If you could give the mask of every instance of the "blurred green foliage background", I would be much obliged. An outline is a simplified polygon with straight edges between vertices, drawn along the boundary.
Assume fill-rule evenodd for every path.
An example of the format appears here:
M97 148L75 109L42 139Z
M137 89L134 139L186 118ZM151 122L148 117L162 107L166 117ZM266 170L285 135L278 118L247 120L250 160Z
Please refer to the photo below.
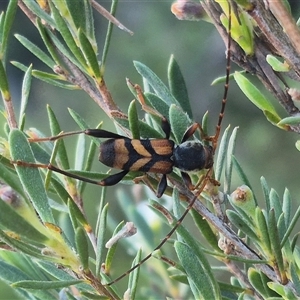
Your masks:
M133 37L114 27L107 63L105 78L115 100L125 111L133 97L126 85L125 78L128 77L132 82L142 84L140 77L133 67L133 59L148 65L165 83L167 76L167 67L170 54L174 55L184 74L196 121L200 122L204 113L209 110L209 130L213 135L220 108L224 85L211 86L211 82L217 77L225 75L225 45L212 25L202 22L179 21L172 14L170 10L171 1L119 1L116 17L127 27L134 32ZM295 207L299 205L300 197L299 171L300 167L300 154L293 145L299 137L294 133L284 132L268 123L262 113L250 103L238 89L233 81L231 82L223 129L229 124L233 127L239 126L236 152L236 156L246 172L257 195L261 195L259 178L264 175L270 187L274 187L281 197L285 187L289 188L294 199ZM97 106L84 92L63 90L34 79L29 102L26 127L35 127L49 135L49 129L44 121L47 117L46 105L50 104L65 131L78 129L68 114L67 107L71 107L85 117L93 128L103 119L105 129L112 129L112 123L104 114L100 114ZM28 65L32 62L35 69L43 69L32 55L12 36L10 42L9 60L16 60ZM41 46L36 30L19 10L12 32L21 34ZM23 73L12 66L7 66L15 108L18 110ZM96 35L100 46L104 41L107 23L100 15L94 14L97 25ZM111 194L111 209L117 213L115 217L118 222L122 220L122 215L114 206L114 200L119 189L124 189L124 185L121 184L109 189ZM87 197L85 205L91 220L95 220L95 208L91 198ZM99 194L98 187L89 186L90 195ZM282 108L273 101L282 117L286 115ZM0 9L5 10L8 1L0 1ZM110 2L98 1L109 10ZM237 187L241 183L237 177L232 187ZM1 300L12 296L4 295L1 288ZM2 132L4 120L2 115L0 120ZM295 5L293 9L296 16L298 9ZM269 93L265 91L266 96L271 97ZM102 167L98 164L95 169ZM72 145L71 139L67 142Z

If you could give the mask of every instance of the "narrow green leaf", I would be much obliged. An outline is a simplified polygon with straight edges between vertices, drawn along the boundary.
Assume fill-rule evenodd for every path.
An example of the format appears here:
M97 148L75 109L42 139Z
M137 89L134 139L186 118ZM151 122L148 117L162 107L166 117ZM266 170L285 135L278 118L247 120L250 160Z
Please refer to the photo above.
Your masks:
M269 213L268 227L270 239L274 257L275 257L278 270L282 276L286 276L282 274L285 274L283 259L282 252L280 244L279 232L277 227L275 213L274 209L271 209Z
M114 258L114 257L118 243L119 242L116 242L108 249L107 254L105 260L105 268L108 274L110 272L111 266L113 262ZM114 236L122 229L124 225L124 221L123 221L119 223L115 229L112 236Z
M251 284L258 293L265 299L269 299L270 295L275 296L272 291L268 289L267 284L267 279L265 275L259 272L253 268L249 268L248 271L248 277Z
M69 210L72 217L72 219L71 219L74 230L76 230L78 226L77 222L81 223L87 230L90 226L87 221L81 210L80 210L76 204L73 200L69 198L67 203L68 205Z
M272 253L272 249L270 239L267 224L267 220L266 222L265 216L262 211L259 207L256 207L255 213L256 223L256 231L260 238L260 244L263 249L270 255Z
M79 114L72 109L70 107L68 110L71 116L80 128L80 129L84 130L88 128L91 128ZM100 145L100 140L94 137L90 137L97 146L98 148ZM102 124L101 122L100 126Z
M44 235L41 233L26 220L15 211L12 206L8 205L4 201L0 201L0 221L1 225L5 227L8 230L15 232L15 233L20 235L20 237L37 242L43 244L48 238ZM41 226L42 228L42 223Z
M82 280L78 280L60 281L41 281L29 280L25 280L23 281L19 281L11 284L11 286L16 288L31 289L36 289L40 290L40 289L44 290L51 289L55 289L67 287L78 284L83 282Z
M178 144L182 142L181 141L187 128L191 125L191 121L188 116L185 112L183 112L181 108L173 104L173 105L170 106L169 115L170 123L175 139Z
M203 254L202 257L196 256L194 252L184 243L178 242L176 241L174 245L177 255L188 276L188 279L192 280L195 286L202 296L202 299L221 299L221 295L217 283L212 275L210 268L204 268L204 266L210 265ZM203 266L203 260L206 261Z
M29 243L27 241L25 242L12 238L5 233L5 232L0 229L0 235L1 241L11 247L11 248L28 255L37 259L45 260L46 256L41 254L41 249L36 247L37 246L33 246Z
M72 19L77 29L81 28L85 28L85 23L87 22L85 12L85 2L89 2L87 1L74 1L66 0L66 2L69 12L70 16Z
M279 196L277 192L272 188L271 188L269 196L270 202L270 208L273 209L274 209L275 215L276 220L278 220L282 212L282 204L279 198Z
M43 10L37 3L37 2L30 0L25 0L23 1L30 10L37 16L39 16L40 19L46 21L47 25L48 25L51 27L55 28L56 26L55 22L53 20L50 15Z
M62 137L59 141L57 152L61 165L63 169L69 169L70 167L67 153L65 145L63 140ZM49 105L47 105L47 110L49 121L51 132L52 135L54 136L58 135L62 131L55 114Z
M286 72L290 71L290 67L288 63L282 59L282 61L274 55L269 54L266 56L266 60L270 66L271 66L274 71L279 72Z
M46 64L49 68L53 69L54 65L55 67L55 62L42 50L37 46L30 41L25 37L21 35L17 34L15 36L22 45L26 48L39 59Z
M227 210L226 213L230 221L231 222L246 235L251 239L252 239L257 242L258 241L258 237L256 235L246 222L241 218L241 216L234 211L230 210Z
M162 133L160 133L152 127L146 123L139 120L139 126L140 136L143 138L165 138L165 134L164 136ZM129 129L129 121L125 119L123 119L115 118L115 121L121 125L123 127Z
M162 99L155 94L148 92L144 94L144 96L148 105L150 104L151 108L152 107L158 112L169 120L169 105L165 103Z
M233 156L232 154L232 158L233 166L237 172L241 179L243 183L249 187L252 191L253 193L253 190L251 186L250 182L248 178L238 161L234 154ZM256 206L257 204L257 200L254 193L253 194L254 199Z
M298 116L295 116L291 117L287 117L280 120L281 121L276 124L280 126L283 125L298 125L300 122L300 117Z
M101 71L102 71L102 76L105 69L105 65L107 56L109 49L112 33L114 27L113 24L112 20L109 21L108 25L105 40L102 53L102 65L103 67ZM112 17L113 17L116 12L118 1L112 1L111 7L109 15Z
M214 165L215 173L215 177L217 181L220 181L223 168L225 160L227 150L228 146L228 137L230 126L228 126L225 130L222 136L221 141L219 147L218 153L217 160Z
M7 45L10 32L10 31L15 20L15 17L18 6L18 1L16 0L12 0L8 2L8 5L6 9L4 22L3 26L3 30L1 33L1 56L3 61L7 60L6 59Z
M134 270L134 271L130 273L128 283L128 288L130 291L130 293L131 299L135 299L135 298L137 287L139 277L140 269L139 267ZM139 249L132 263L131 267L133 267L141 261L141 257L142 251L143 250Z
M184 111L188 114L191 119L193 118L192 109L191 110L190 102L186 85L182 74L179 66L173 55L172 54L169 61L168 72L169 87L172 94L177 100L179 102L182 109Z
M291 216L292 202L291 195L288 189L286 187L284 193L283 197L282 210L284 214L285 222L287 228L288 228L290 223L291 223Z
M61 59L58 54L48 34L48 31L49 29L43 25L40 19L37 19L36 22L39 32L44 43L47 48L47 49L50 54L56 65L60 66L62 65L61 60Z
M275 297L270 299L273 300L282 300L280 299L296 300L300 298L298 297L297 297L293 294L289 288L279 283L273 282L268 282L268 284L269 288L273 290L282 297Z
M240 88L251 102L264 112L265 111L269 112L274 116L277 118L277 124L281 119L275 110L275 109L269 100L261 93L259 89L256 88L254 84L253 84L244 76L238 72L235 72L234 77L237 83Z
M150 85L153 89L158 97L159 97L164 100L163 101L170 106L172 104L180 105L164 84L153 71L143 64L139 62L135 61L134 60L134 65L139 74L144 78L145 78Z
M76 66L80 69L83 73L88 75L86 71L86 64L84 58L82 59L84 60L78 60L74 53L73 54L72 50L67 48L67 45L63 44L57 35L55 35L52 31L48 31L49 39L50 37L51 41L60 52L65 56ZM80 53L79 49L78 52Z
M25 167L20 165L21 166L16 166L16 170L20 178L22 184L25 190L29 196L32 203L43 222L55 223L54 220L51 209L49 205L48 200L41 176L38 169L29 167ZM35 162L35 160L32 151L25 135L21 131L17 130L12 130L9 137L9 141L11 146L11 156L14 161Z
M217 236L210 226L206 219L201 216L200 214L193 209L192 208L191 213L195 222L195 224L201 232L205 238L205 239L212 247L215 251L221 251L218 245L218 240Z
M90 171L92 167L92 165L96 156L96 152L97 152L99 148L98 149L96 142L95 144L93 140L91 140L89 148L87 152L86 158L85 161L85 165L83 169L86 171ZM78 181L77 185L78 185L79 194L83 194L84 191L87 184L87 183L82 181ZM97 129L101 128L102 124L102 122L96 127Z
M87 62L91 69L89 73L93 77L99 82L101 81L101 76L100 69L96 54L94 49L91 44L89 40L81 29L79 29L78 34L80 44L81 48Z
M5 182L7 185L11 187L14 191L18 193L24 198L26 198L23 188L21 187L18 178L17 180L17 175L7 168L2 163L3 156L0 156L0 175L1 181Z
M286 232L283 238L282 237L281 246L282 248L289 237L290 237L291 233L295 227L299 220L300 214L300 206L299 206L296 211L295 214L291 220L288 224Z
M266 181L264 177L261 177L260 179L262 188L265 201L266 205L266 211L268 212L270 209L270 203L269 192L270 194L269 188Z
M232 161L232 156L234 153L236 142L237 133L238 127L235 127L233 130L231 135L229 139L227 152L226 154L225 173L224 192L225 194L229 193L231 187L232 169L233 162Z
M84 230L82 227L78 227L75 233L76 246L77 252L79 256L80 260L81 265L82 264L84 272L89 270L89 257L88 242L85 231Z
M51 9L51 11L56 23L56 28L58 29L62 36L65 42L71 51L73 55L77 58L78 61L81 65L82 66L86 67L86 62L82 53L79 49L66 23L66 21L60 14L56 7L51 3L53 2L49 2Z
M24 126L24 124L22 121L27 107L30 90L31 86L32 74L31 75L32 70L32 66L28 66L30 67L26 70L23 81L22 86L21 106L20 108L19 121L19 122L21 130Z
M105 242L105 237L107 222L108 204L106 204L101 212L100 222L99 222L97 230L97 242L96 261L96 272L97 276L99 276L101 268L102 263L104 259L103 258L103 254Z
M292 261L289 267L290 267L290 272L293 284L298 295L300 295L300 281L299 276L297 270L299 269L295 266L297 265L293 262Z
M0 89L3 97L5 101L8 101L10 99L9 90L9 84L7 79L6 72L4 67L3 62L4 61L0 60Z
M140 138L139 123L138 115L136 106L136 102L134 99L130 104L128 110L128 118L129 122L130 130L132 134L132 138L134 139L138 139Z

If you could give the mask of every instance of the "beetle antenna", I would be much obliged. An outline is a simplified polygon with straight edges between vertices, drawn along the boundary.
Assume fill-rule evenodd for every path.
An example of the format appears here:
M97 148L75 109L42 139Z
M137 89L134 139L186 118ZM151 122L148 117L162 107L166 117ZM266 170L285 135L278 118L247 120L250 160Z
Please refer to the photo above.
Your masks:
M216 150L220 133L221 129L221 125L224 117L225 109L227 101L228 94L229 88L230 73L231 63L230 65L231 59L231 49L230 51L231 45L231 4L232 3L228 2L228 36L226 54L226 72L223 97L221 105L221 108L218 119L218 123L217 123L215 136L214 136L212 141L214 152Z

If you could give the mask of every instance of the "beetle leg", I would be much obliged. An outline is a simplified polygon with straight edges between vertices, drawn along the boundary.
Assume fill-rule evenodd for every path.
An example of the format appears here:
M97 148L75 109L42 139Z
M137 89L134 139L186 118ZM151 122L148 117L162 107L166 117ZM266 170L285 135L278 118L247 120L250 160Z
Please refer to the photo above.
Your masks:
M124 177L129 171L127 170L125 170L118 173L111 175L106 178L102 180L100 185L105 186L111 186L116 184L121 181Z
M85 134L93 137L100 138L109 138L120 139L129 138L118 134L108 131L101 129L87 129L82 132Z
M195 132L198 129L198 127L201 133L201 136L203 131L202 129L200 125L201 124L195 123L191 125L185 132L181 141L181 143L183 143L189 139Z
M41 168L50 170L72 178L86 182L97 185L104 186L109 186L117 184L117 183L123 179L123 178L129 171L125 170L116 174L111 175L104 179L100 181L93 180L76 174L71 173L67 171L61 169L51 164L28 163L27 162L19 161L18 161L13 161L10 163L17 165L25 167L37 168Z
M186 173L181 171L181 175L183 180L185 184L189 189L190 190L194 190L195 188L195 187L192 183L190 176Z
M76 131L68 132L62 132L59 134L55 136L39 138L38 137L30 138L27 140L30 142L37 142L50 141L54 141L64 137L69 136L81 134L83 133L83 134L98 138L113 138L117 139L124 138L128 138L121 135L108 131L101 129L87 129L85 130Z
M157 194L156 196L159 198L162 196L165 191L167 187L167 179L166 174L163 174L158 185Z
M170 125L168 121L164 116L162 119L162 123L161 125L162 129L166 135L166 139L169 139L170 137L171 129Z

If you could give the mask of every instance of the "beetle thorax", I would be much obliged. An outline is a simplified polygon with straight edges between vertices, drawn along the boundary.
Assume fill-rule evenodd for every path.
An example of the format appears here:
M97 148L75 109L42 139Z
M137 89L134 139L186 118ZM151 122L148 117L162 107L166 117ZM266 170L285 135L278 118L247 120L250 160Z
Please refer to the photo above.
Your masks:
M207 169L211 167L213 163L213 150L211 146L204 146L198 141L187 141L177 146L174 150L173 155L174 166L183 171L189 172L198 171L203 169Z

